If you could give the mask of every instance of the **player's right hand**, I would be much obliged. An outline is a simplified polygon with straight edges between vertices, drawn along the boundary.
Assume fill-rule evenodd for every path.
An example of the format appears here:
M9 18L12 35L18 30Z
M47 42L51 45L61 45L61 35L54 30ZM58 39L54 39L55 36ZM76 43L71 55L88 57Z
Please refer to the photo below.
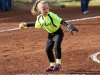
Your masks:
M24 29L27 24L28 23L22 22L19 24L19 28Z

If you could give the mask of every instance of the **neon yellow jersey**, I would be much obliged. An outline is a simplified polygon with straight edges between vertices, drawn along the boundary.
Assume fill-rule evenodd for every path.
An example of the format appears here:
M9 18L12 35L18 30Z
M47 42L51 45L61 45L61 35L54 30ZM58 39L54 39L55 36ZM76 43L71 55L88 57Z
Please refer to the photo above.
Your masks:
M58 30L60 26L60 21L61 23L62 18L59 17L55 14L51 12L49 12L47 16L46 15L45 19L41 13L38 17L37 15L37 19L35 24L35 28L43 28L49 32L50 33L52 33Z

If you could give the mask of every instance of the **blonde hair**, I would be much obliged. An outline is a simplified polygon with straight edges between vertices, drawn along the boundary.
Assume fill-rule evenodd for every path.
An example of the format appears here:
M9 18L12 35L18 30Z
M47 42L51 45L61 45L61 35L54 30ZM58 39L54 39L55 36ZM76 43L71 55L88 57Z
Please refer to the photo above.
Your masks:
M40 13L38 10L38 4L44 4L48 2L44 1L37 0L34 4L31 10L31 13L34 15L39 15Z

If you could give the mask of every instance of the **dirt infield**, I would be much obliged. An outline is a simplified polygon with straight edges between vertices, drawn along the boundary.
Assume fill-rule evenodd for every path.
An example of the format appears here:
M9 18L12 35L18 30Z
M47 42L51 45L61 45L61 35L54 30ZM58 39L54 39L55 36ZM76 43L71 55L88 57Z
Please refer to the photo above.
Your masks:
M96 62L95 62L89 57L93 54L100 51L100 18L95 18L97 19L91 19L80 21L70 22L73 24L79 29L79 32L74 32L74 36L70 35L70 34L65 27L62 26L62 28L64 32L64 38L62 44L62 66L61 70L52 72L48 72L46 73L45 74L44 69L46 69L49 64L45 51L45 45L47 36L47 32L46 31L42 29L28 28L20 30L19 30L0 32L0 75L37 75L35 74L45 75L49 74L50 75L56 75L54 74L63 75L76 75L100 75L100 64ZM13 9L8 12L0 12L0 31L14 28L18 28L18 24L21 22L34 22L36 19L37 18L30 13L30 9ZM89 9L90 13L85 15L82 14L80 10L80 7L68 7L64 8L56 7L50 7L50 10L57 14L65 20L79 19L89 17L100 16L100 6L90 6ZM100 57L98 54L98 59L100 59Z

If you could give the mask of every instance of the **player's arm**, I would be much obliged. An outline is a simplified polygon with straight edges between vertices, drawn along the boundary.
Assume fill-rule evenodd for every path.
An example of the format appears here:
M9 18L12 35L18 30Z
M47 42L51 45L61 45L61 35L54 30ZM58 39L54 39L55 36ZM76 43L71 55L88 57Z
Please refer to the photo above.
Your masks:
M78 33L78 30L75 26L71 24L67 24L64 20L61 20L60 24L65 25L63 26L67 27L68 31L73 35L73 32L71 31L77 31Z
M35 27L35 22L33 23L28 23L27 22L26 27Z
M24 29L22 28L29 27L35 27L35 21L34 23L30 23L22 22L19 24L19 28Z
M61 20L60 24L61 24L66 27L67 27L68 24L63 20Z

